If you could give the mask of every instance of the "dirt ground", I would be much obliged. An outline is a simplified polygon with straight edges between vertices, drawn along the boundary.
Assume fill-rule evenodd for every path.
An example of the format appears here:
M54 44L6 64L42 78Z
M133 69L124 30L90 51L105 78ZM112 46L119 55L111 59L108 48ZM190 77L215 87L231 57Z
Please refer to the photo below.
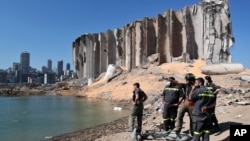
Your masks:
M245 125L246 124L250 124L249 118L250 120L249 110L250 106L220 106L222 107L217 107L217 112L216 110L217 117L219 121L219 125L221 130L217 132L210 135L210 140L213 141L229 141L229 133L230 125L241 124ZM132 141L131 133L129 132L123 132L125 131L118 133L103 137L95 140L96 141ZM184 132L188 130L189 128L189 121L188 116L187 114L184 118L184 123L182 131ZM151 123L161 123L162 121L161 115L158 115L160 116L153 120L151 120ZM162 139L156 139L154 140L150 140L153 141L158 141ZM144 125L144 128L147 128L147 125ZM164 141L166 140L161 140Z
M184 82L184 75L189 72L194 73L196 77L204 77L205 75L201 73L200 68L206 65L203 60L196 60L193 64L179 63L168 63L157 66L151 65L146 69L140 69L138 68L134 69L130 72L125 71L120 75L108 83L105 83L103 78L87 87L81 89L74 93L74 95L86 97L91 97L109 100L117 103L116 106L125 107L130 107L130 103L132 94L132 84L138 81L141 85L141 88L146 92L149 98L145 104L145 106L152 110L146 110L145 117L143 121L143 130L153 129L153 125L162 123L162 112L156 112L157 104L159 103L160 95L161 94L166 82L161 78L166 77L173 76L180 82ZM215 83L223 88L225 92L219 93L217 101L216 114L219 121L220 131L215 133L210 136L211 141L229 141L229 130L231 124L250 124L250 106L248 105L250 100L250 83L239 79L240 75L250 75L250 69L246 69L241 73L237 74L215 75L211 76ZM112 123L108 123L103 126L99 126L81 131L89 140L104 141L131 141L131 133L124 131L127 127L127 116L125 119L116 121ZM189 120L187 114L184 119L184 123L182 131L185 131L189 129ZM100 135L94 137L86 136L93 132ZM70 94L71 92L66 90L65 94ZM80 136L79 132L74 134ZM78 137L80 141L82 138ZM82 140L87 140L86 138Z

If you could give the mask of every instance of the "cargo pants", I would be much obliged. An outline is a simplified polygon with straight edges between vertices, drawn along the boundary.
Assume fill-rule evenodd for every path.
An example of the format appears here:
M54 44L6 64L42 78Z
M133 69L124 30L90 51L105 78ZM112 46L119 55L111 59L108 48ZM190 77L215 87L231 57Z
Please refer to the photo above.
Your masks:
M180 132L182 128L183 124L183 119L186 112L188 113L190 122L189 127L190 127L190 131L189 131L192 136L193 134L193 129L192 120L192 116L193 106L191 105L185 104L187 103L182 103L181 106L180 104L178 109L176 121L175 128L174 130L178 132Z
M142 129L142 125L143 109L144 109L143 102L139 102L138 104L132 106L130 115L129 116L129 122L128 120L129 125L128 125L130 130L133 130L134 128L135 123L135 119L137 119L137 130L141 130Z

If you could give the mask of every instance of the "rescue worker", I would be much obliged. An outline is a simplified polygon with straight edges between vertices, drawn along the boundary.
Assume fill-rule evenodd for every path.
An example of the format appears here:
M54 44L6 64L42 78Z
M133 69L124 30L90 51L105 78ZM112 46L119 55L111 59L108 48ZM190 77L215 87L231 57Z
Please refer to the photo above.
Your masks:
M220 87L214 84L212 80L211 76L205 76L205 87L213 92L215 96L215 103L216 101L218 92L220 91ZM215 110L216 104L212 109L211 121L212 127L213 128L216 130L219 130L218 120L215 114Z
M174 131L179 133L181 131L183 123L183 120L185 113L188 113L190 122L189 125L190 128L189 129L190 134L193 135L192 124L192 118L193 102L191 102L188 98L195 81L195 75L191 73L187 73L185 76L186 83L178 83L177 81L173 81L178 84L179 84L181 88L182 88L184 93L181 100L181 104L179 106L177 114L176 122Z
M132 132L134 128L134 122L136 117L137 119L137 130L135 131L140 132L142 128L142 127L143 108L144 108L143 102L147 100L147 96L140 88L140 84L138 83L134 83L133 86L134 90L133 91L133 95L132 99L133 101L133 105L131 109L131 113L129 117L129 121L128 124L129 128L125 131L130 132Z
M163 117L164 123L164 130L167 131L170 129L171 130L173 130L175 126L175 119L177 116L177 110L179 103L179 99L182 94L182 90L180 89L179 85L177 85L173 83L170 82L175 80L175 78L173 77L169 77L167 81L167 83L163 91L162 96L162 101L164 105Z
M212 111L212 107L215 106L215 96L211 90L206 88L204 85L204 79L200 77L196 79L195 84L192 89L189 96L189 99L194 102L194 106L192 114L193 114L193 128L194 132L193 139L192 141L200 141L201 136L202 138L202 140L205 141L209 141L209 137L210 131L209 131L211 119L210 119Z

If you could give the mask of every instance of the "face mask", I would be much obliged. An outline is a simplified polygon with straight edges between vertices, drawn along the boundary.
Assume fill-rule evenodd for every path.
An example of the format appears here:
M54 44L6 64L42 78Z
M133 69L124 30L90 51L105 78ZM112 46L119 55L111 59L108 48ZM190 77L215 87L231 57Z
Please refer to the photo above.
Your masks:
M169 82L168 80L166 83L166 86L170 86L171 84L170 80Z

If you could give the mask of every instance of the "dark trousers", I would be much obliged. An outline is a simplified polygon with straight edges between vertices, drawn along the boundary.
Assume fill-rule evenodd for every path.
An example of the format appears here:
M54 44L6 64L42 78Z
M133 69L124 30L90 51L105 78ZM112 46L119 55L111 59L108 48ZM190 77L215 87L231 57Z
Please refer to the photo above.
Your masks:
M192 141L200 141L201 137L202 139L202 141L209 141L210 130L209 132L209 130L211 122L211 118L210 118L207 116L199 116L193 115L193 128L194 132L193 139Z
M218 126L218 120L215 114L215 107L211 110L213 111L211 117L211 122L213 126L213 127L217 128Z
M170 129L173 130L175 127L175 120L177 116L177 108L178 108L177 106L173 106L168 104L164 104L163 118L164 122L164 130L167 131Z
M142 129L142 123L143 111L143 107L144 107L142 103L141 104L133 105L132 109L131 107L131 112L129 118L129 125L128 125L130 130L133 130L134 128L135 119L137 118L137 129L140 130Z

